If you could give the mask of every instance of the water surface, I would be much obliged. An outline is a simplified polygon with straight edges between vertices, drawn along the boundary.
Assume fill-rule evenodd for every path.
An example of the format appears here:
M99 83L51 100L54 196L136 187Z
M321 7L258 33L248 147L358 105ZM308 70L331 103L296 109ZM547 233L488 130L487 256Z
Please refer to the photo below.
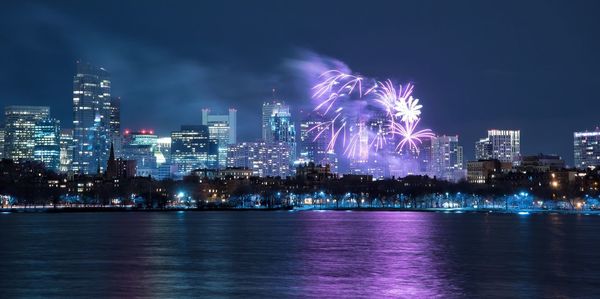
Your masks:
M458 214L415 212L282 212L192 212L144 213L140 212L37 214L0 214L1 244L0 288L3 298L24 297L147 298L186 297L290 298L307 297L332 298L381 297L431 298L536 297L600 297L600 215L524 215L468 213Z

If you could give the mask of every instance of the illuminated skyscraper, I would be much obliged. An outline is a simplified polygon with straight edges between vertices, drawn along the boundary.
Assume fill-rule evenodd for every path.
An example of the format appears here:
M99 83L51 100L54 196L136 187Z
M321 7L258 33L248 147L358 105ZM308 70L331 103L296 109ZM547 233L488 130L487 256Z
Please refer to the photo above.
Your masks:
M275 100L263 103L262 110L262 137L263 141L268 142L274 141L274 137L272 125L272 116L277 115L284 117L290 115L290 107L282 102Z
M34 129L34 146L33 150L34 156L34 160L42 162L46 168L58 172L60 169L60 123L58 120L51 118L45 118L36 122Z
M335 173L338 165L337 156L333 150L327 150L331 134L331 130L326 130L319 134L319 130L313 128L322 124L324 121L320 116L313 113L306 116L300 125L299 155L298 160L303 163L313 162L318 165L330 165L330 169Z
M179 175L184 175L195 169L217 168L218 164L217 155L218 157L218 148L217 141L209 138L208 126L201 125L197 126L186 126L182 126L180 131L171 132L171 160L172 164L177 165Z
M5 135L4 142L5 158L12 159L16 161L23 160L34 160L35 132L35 126L38 121L48 117L50 111L49 107L39 106L7 106L5 109Z
M109 118L109 127L110 133L113 139L121 135L120 105L121 101L121 97L110 97Z
M157 162L158 166L159 166L166 163L170 163L171 161L171 146L172 140L171 142L171 137L159 137L157 140L157 147L155 153L156 159L157 157Z
M237 131L237 109L229 109L228 115L218 115L210 114L210 109L202 109L202 125L208 126L210 139L218 140L218 162L219 168L225 168L227 159L227 149L229 145L236 143L237 135L236 131Z
M452 136L447 136L439 136L431 139L431 174L439 178L450 181L458 181L465 178L465 174L463 169L462 148L458 142L458 135Z
M73 129L61 129L60 138L60 172L66 172L71 171L72 162L73 154Z
M488 137L479 140L476 144L476 159L480 160L491 159L497 159L502 162L509 162L514 164L512 165L518 165L520 160L520 130L494 130L488 130Z
M4 144L5 132L4 127L0 127L0 159L3 159L4 157Z
M109 73L103 68L99 68L86 63L77 62L77 72L73 80L73 133L74 155L72 165L74 171L86 174L94 173L105 170L111 143L118 140L118 130L120 126L119 113L119 99L111 97L111 83Z
M290 150L290 165L296 160L296 131L295 124L293 121L289 106L280 102L264 103L263 106L263 122L266 118L266 116L270 114L266 131L262 131L265 137L264 141L268 143L287 143Z
M134 132L126 130L123 138L122 153L123 159L128 160L136 160L136 176L154 176L157 171L157 159L155 152L157 149L158 136L154 134L154 130L142 130Z
M285 177L290 175L290 149L289 144L281 142L266 143L264 142L244 142L229 146L227 162L227 167L238 167L250 169L254 176L265 177L269 176L274 177Z
M575 167L583 169L589 167L595 167L600 166L600 128L596 128L596 130L594 131L574 132L574 157Z

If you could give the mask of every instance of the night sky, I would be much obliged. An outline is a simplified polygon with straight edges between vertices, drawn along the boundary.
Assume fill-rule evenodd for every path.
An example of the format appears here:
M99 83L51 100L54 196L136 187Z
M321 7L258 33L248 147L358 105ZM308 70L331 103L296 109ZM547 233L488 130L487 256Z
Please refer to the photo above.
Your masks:
M260 107L275 87L282 99L299 108L310 104L306 75L297 67L307 60L340 61L356 72L370 77L416 83L415 94L424 105L422 124L441 134L459 134L465 149L465 159L473 159L473 143L491 128L521 128L523 154L558 153L572 164L572 131L592 129L599 124L600 96L600 1L278 1L46 1L3 1L0 10L0 104L49 105L52 113L68 128L72 125L72 78L78 58L104 67L112 73L113 94L122 97L122 128L153 128L164 135L184 124L200 124L200 109L206 106L219 113L230 107L238 108L239 140L252 140L260 137Z

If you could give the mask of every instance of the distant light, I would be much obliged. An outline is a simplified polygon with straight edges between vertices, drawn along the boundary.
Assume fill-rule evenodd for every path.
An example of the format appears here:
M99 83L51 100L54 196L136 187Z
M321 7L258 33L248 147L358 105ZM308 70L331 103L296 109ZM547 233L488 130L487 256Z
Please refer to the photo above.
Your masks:
M530 213L526 211L519 211L518 214L521 215L529 215Z

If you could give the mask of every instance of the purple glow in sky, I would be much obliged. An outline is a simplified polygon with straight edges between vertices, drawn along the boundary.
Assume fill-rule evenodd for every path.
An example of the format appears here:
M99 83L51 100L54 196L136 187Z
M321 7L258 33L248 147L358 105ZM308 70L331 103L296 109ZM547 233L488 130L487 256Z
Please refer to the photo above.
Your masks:
M313 86L312 98L317 101L313 111L327 120L309 129L318 131L315 138L320 138L326 131L329 138L327 150L335 150L338 145L346 158L364 160L369 156L369 150L379 151L388 143L396 144L395 151L400 153L406 149L417 152L422 139L434 137L434 133L428 129L416 129L420 121L422 106L418 99L413 97L414 85L410 84L396 86L392 80L378 81L338 70L329 70L322 73L317 84Z

